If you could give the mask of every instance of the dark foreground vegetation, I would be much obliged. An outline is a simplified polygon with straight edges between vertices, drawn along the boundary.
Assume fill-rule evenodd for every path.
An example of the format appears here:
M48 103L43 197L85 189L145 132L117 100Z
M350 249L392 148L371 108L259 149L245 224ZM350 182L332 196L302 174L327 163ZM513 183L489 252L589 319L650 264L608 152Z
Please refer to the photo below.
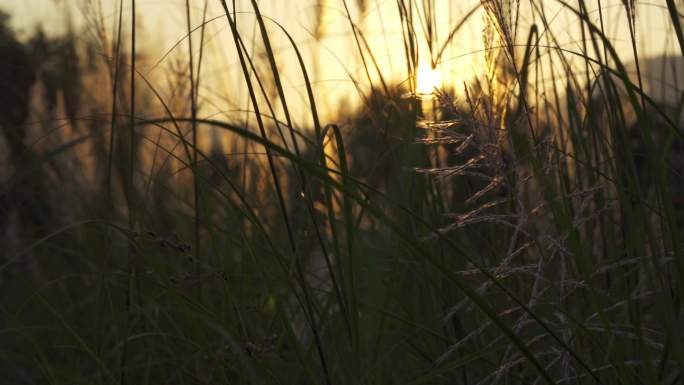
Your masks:
M257 23L254 41L244 40L230 1L216 0L233 45L226 48L244 74L242 86L249 92L251 113L219 118L202 115L201 83L205 24L190 25L202 9L185 5L192 44L182 45L185 68L172 82L176 93L169 99L139 67L146 54L136 50L136 24L122 25L120 12L112 29L92 18L94 38L87 44L77 30L58 38L39 33L19 40L2 15L0 28L0 384L684 384L684 242L684 202L682 116L681 57L641 58L634 33L639 14L631 1L623 1L633 51L619 57L592 2L561 3L581 27L579 50L564 50L549 29L543 1L530 1L530 24L518 24L517 1L482 0L476 15L485 17L485 63L481 76L469 83L435 91L433 100L414 95L419 23L431 27L430 1L396 0L404 41L406 80L396 85L382 75L351 15L348 24L368 74L369 92L360 90L361 106L339 111L336 120L321 121L305 60L295 64L306 89L307 126L297 128L290 113L294 101L286 94L270 36L285 33L252 2L248 17ZM664 19L684 52L680 13L675 1L665 1ZM247 48L254 44L264 51L258 58ZM459 29L460 20L440 29ZM450 42L428 41L430 48ZM431 61L441 61L436 49Z

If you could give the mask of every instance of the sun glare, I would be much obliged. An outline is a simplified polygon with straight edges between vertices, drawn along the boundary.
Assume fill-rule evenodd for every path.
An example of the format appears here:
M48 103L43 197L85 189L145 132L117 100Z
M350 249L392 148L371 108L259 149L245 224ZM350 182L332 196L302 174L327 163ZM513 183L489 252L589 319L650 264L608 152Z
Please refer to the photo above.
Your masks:
M430 65L425 63L421 63L418 67L417 73L416 86L416 92L421 95L431 95L435 89L441 88L442 84L442 75L440 71L433 69Z

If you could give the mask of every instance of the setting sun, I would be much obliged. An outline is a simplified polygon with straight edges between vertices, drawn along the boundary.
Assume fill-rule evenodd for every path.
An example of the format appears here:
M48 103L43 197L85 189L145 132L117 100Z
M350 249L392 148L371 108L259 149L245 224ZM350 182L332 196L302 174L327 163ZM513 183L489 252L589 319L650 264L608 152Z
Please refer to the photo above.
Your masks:
M435 89L441 88L442 84L442 76L441 72L436 69L431 68L430 64L424 63L420 63L418 67L416 78L416 93L422 95L429 95L433 93Z

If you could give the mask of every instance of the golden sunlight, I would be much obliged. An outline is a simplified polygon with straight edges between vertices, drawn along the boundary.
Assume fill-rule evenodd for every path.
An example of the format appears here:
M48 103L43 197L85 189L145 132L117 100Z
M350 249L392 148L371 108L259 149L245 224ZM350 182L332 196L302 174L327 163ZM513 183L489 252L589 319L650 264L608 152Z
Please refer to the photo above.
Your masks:
M421 62L418 67L416 78L416 93L420 95L430 95L437 89L441 88L442 84L442 75L440 71L431 67L432 66L424 62Z

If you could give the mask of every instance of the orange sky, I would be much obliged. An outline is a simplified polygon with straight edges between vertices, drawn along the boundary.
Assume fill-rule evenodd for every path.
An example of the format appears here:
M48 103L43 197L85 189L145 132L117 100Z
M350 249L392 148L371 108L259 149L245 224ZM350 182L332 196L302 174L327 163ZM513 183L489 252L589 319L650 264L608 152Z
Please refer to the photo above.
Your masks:
M357 80L363 89L367 89L368 84L344 10L342 0L325 0L326 14L324 20L326 37L317 46L312 36L315 0L260 0L262 13L281 22L294 37L305 56L316 85L316 91L324 103L321 110L333 113L341 96L355 101L356 90L350 77ZM229 109L238 109L246 106L244 91L234 89L241 81L225 20L219 20L212 23L209 28L205 73L207 80L201 93L215 106L204 110L208 115ZM400 81L406 79L406 69L395 0L368 0L368 10L362 15L353 7L353 18L361 25L384 76ZM112 26L115 4L114 0L0 0L0 8L11 12L14 26L26 31L39 22L53 33L63 31L68 13L78 25L87 26L81 13L87 3L102 5L106 25ZM149 57L149 63L155 62L185 35L185 0L137 0L139 17L144 25L143 41L138 45ZM483 58L481 33L483 26L483 16L477 13L466 25L449 46L439 67L444 85L458 84L481 72ZM675 51L676 45L669 30L670 25L663 1L654 0L654 3L638 2L639 46L645 57ZM553 18L553 30L567 49L579 50L579 35L576 19L553 0L544 0L548 15ZM273 30L274 43L285 74L285 84L290 98L304 100L304 85L296 66L294 56L279 32ZM617 47L627 55L630 53L624 11L620 0L603 1L605 22ZM443 40L450 25L454 25L478 0L453 1L436 0L438 40ZM251 15L239 17L243 32L250 39L254 30L250 24ZM199 23L203 0L193 0L194 24ZM212 0L209 15L218 16L222 11L217 0ZM250 12L249 0L240 0L238 8ZM170 58L153 71L162 71L169 66ZM424 43L422 47L423 61L430 61ZM177 48L182 56L187 48L181 45ZM589 0L587 4L597 6L598 0ZM529 20L521 20L521 25L529 27ZM71 5L69 13L62 4ZM88 39L89 34L80 34L81 38ZM125 8L127 17L131 9ZM356 0L347 0L352 5Z

